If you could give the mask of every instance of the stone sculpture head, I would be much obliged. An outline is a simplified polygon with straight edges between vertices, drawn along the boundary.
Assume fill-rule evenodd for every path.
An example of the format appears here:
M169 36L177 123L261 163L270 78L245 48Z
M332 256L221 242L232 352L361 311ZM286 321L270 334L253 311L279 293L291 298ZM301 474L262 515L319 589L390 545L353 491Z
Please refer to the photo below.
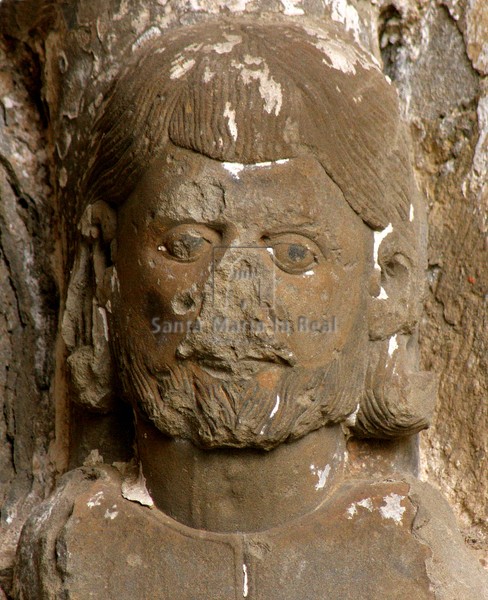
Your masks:
M203 447L252 447L269 449L326 425L344 423L362 437L386 437L411 434L427 426L433 388L427 375L417 371L415 331L421 296L425 244L423 215L410 164L409 148L398 112L396 93L372 60L337 29L320 30L284 23L257 24L244 21L192 26L170 33L144 51L122 74L103 107L90 153L91 163L82 187L88 208L83 221L99 225L97 281L97 304L109 311L108 328L118 374L139 418L147 418L165 435L186 438ZM80 367L80 351L75 348L70 359L74 379L81 382Z

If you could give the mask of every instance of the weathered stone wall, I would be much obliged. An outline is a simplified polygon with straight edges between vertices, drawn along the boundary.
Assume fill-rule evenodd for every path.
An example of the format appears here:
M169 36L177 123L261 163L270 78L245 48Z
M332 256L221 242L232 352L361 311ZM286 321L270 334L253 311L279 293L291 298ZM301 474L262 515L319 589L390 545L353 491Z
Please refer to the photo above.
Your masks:
M75 217L56 201L65 187L80 127L87 127L113 74L132 50L169 27L215 15L262 9L298 16L308 15L342 21L351 34L383 59L384 69L397 87L406 120L411 124L419 182L428 203L430 229L428 286L420 339L423 367L436 371L440 380L439 400L432 428L421 435L422 477L441 488L450 500L467 540L488 563L487 497L488 493L488 313L487 169L488 137L488 6L484 0L230 0L149 0L58 3L54 1L4 0L0 4L0 31L3 35L0 59L0 376L0 502L2 506L0 554L0 584L8 593L11 564L19 529L32 506L49 493L57 474L84 459L94 439L110 438L110 417L94 416L85 424L86 434L70 427L77 451L68 456L70 412L65 372L66 350L58 336L58 313L65 300L66 274L72 263L71 241L62 233Z
M419 182L426 195L429 212L429 255L428 288L420 340L423 366L439 374L439 398L432 428L421 434L421 457L422 477L440 487L451 502L468 543L479 552L481 560L488 566L488 464L488 240L487 133L488 5L481 0L466 1L424 2L402 1L377 3L380 9L379 36L385 69L398 87L402 104L414 138Z
M53 425L55 417L51 391L54 362L54 348L58 295L53 274L54 248L51 233L54 227L52 196L47 174L48 152L45 117L40 106L40 80L39 61L26 45L13 38L7 38L0 49L0 500L1 510L0 533L0 587L8 585L16 542L22 523L34 506L42 500L52 485L52 469L48 455L50 442L54 437Z

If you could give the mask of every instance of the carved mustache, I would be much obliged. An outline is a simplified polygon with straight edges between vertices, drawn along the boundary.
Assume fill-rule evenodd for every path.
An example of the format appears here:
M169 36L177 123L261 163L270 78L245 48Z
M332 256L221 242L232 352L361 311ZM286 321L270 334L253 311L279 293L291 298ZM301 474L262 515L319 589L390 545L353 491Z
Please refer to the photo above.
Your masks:
M239 370L239 363L249 361L267 363L292 367L297 364L297 360L292 350L283 345L275 342L255 344L244 352L238 350L226 344L217 349L213 344L211 348L200 345L194 345L190 344L185 340L178 347L176 351L177 357L184 360L188 360L201 365L223 370L235 372Z

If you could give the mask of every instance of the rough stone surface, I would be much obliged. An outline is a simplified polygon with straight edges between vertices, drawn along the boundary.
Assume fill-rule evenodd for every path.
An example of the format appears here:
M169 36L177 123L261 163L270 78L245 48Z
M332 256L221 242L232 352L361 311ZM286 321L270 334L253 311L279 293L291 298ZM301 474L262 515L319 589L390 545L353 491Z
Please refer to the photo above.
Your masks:
M483 1L409 2L379 2L383 16L380 22L382 52L387 70L398 87L407 120L411 123L415 143L417 172L429 206L429 286L420 338L423 365L439 374L439 398L432 427L421 435L422 477L438 485L449 499L458 517L468 543L477 550L482 564L488 567L488 506L486 502L488 483L487 455L488 449L488 340L487 333L488 252L487 223L488 207L487 184L486 49L488 45L488 6Z
M118 3L113 13L108 2L84 2L78 9L54 3L2 1L0 8L0 29L7 34L1 55L0 86L0 400L0 502L2 506L0 584L9 595L13 556L20 528L29 511L51 490L55 473L81 464L92 448L99 448L111 460L126 460L130 454L130 433L119 443L113 441L119 431L127 429L127 415L73 413L69 427L66 349L54 343L58 297L65 298L67 275L73 261L74 239L60 240L59 233L75 216L55 204L51 189L64 190L70 175L63 160L88 121L76 118L84 106L92 115L102 100L102 89L132 51L156 38L165 27L197 21L206 16L258 10L258 1L234 0L230 2L184 1ZM483 0L370 0L305 1L268 3L269 8L287 14L328 15L344 24L354 37L374 50L399 91L405 117L411 126L415 147L418 178L429 204L429 286L420 337L423 366L439 374L440 392L433 427L421 437L422 476L442 489L457 514L467 542L477 551L481 564L488 565L488 527L487 522L488 378L487 296L488 292L487 191L488 98L485 78L488 66L488 8ZM71 55L63 52L67 29L74 40ZM61 75L67 71L78 86L60 85ZM47 111L59 125L52 131L46 131ZM57 171L53 170L50 155L56 141ZM461 598L467 597L462 590L449 591ZM40 72L45 65L47 76L41 80Z
M488 590L476 583L481 566L474 565L458 533L445 500L430 487L413 479L346 481L339 485L320 508L289 525L257 533L216 534L186 527L158 511L124 499L121 495L121 479L115 470L104 468L85 468L68 474L55 496L39 507L23 534L27 543L20 545L25 570L17 574L17 598L27 600L34 590L38 598L53 599L63 597L78 599L97 597L121 600L137 597L194 599L265 598L271 600L285 597L318 600L325 597L346 599L369 598L400 599L406 596L418 599L457 598L471 600L488 598ZM125 561L113 561L112 547L118 548ZM456 581L451 577L453 566L458 574ZM165 547L161 554L153 549ZM42 564L40 576L36 564Z
M44 498L52 483L53 468L49 455L49 444L53 434L54 412L49 392L54 362L54 340L57 306L57 291L53 276L51 258L53 247L50 231L53 224L52 197L48 179L49 156L44 117L40 111L39 62L28 47L17 40L4 39L0 48L0 433L0 500L1 510L0 533L0 585L8 590L16 544L22 523L35 505Z

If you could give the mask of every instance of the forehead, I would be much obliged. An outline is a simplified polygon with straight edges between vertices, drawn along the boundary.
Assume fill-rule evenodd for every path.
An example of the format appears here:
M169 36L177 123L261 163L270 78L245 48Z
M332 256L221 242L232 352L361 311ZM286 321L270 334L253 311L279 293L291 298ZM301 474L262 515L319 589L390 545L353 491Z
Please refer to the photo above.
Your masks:
M152 162L141 178L127 204L130 211L137 220L147 222L156 218L169 222L194 221L198 222L217 223L222 220L266 226L271 226L293 222L314 227L324 224L337 228L359 224L366 226L347 203L340 189L326 173L318 161L310 156L251 164L221 162L187 150L173 147Z

